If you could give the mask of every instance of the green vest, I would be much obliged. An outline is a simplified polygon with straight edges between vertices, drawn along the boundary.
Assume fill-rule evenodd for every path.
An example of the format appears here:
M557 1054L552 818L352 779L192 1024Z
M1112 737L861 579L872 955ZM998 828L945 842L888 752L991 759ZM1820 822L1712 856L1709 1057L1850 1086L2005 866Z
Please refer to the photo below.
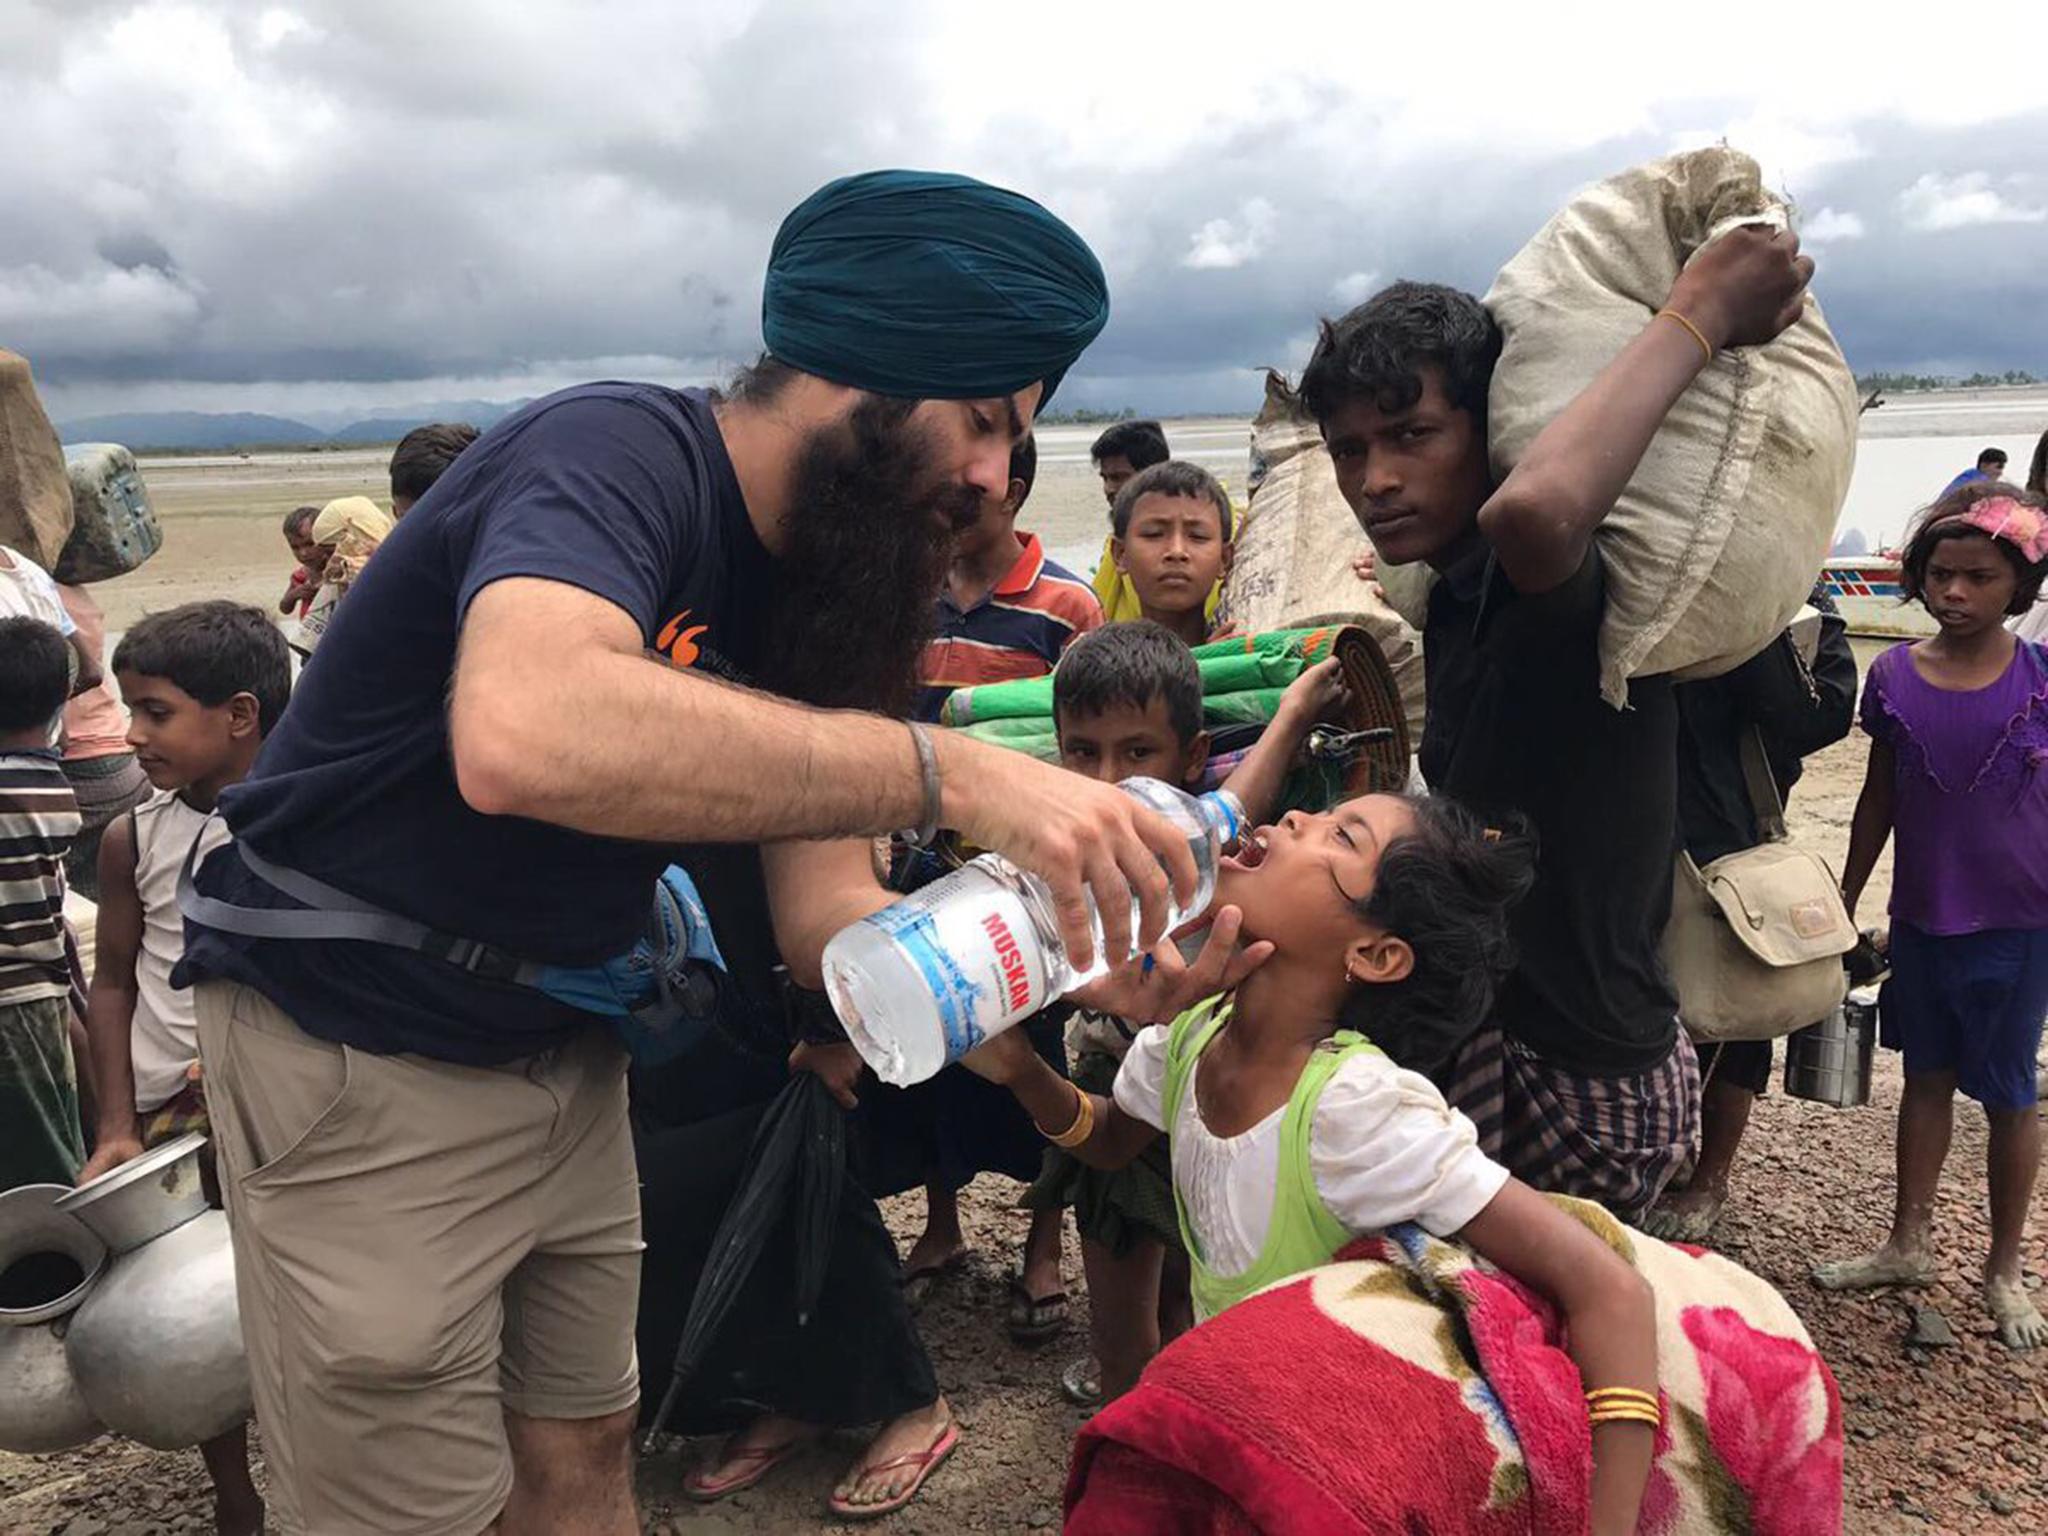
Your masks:
M1183 1243L1190 1257L1192 1294L1198 1319L1207 1319L1269 1284L1327 1263L1354 1236L1328 1209L1315 1188L1310 1147L1314 1111L1323 1089L1338 1069L1354 1055L1378 1049L1356 1031L1340 1030L1317 1046L1289 1098L1282 1122L1277 1186L1264 1245L1252 1266L1239 1276L1219 1276L1207 1267L1191 1230L1177 1180L1173 1191ZM1199 1005L1176 1020L1169 1035L1162 1109L1171 1136L1184 1095L1191 1089L1196 1062L1230 1016L1232 1004L1219 997Z

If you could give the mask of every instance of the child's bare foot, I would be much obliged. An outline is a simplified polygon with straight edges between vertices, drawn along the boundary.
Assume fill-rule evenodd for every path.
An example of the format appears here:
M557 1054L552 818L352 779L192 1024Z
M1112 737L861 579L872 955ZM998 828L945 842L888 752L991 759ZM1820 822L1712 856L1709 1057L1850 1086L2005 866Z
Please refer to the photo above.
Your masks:
M2029 1350L2048 1345L2048 1322L2034 1304L2021 1279L2015 1276L1987 1277L1983 1292L1985 1304L1996 1324L1999 1338L2012 1350Z
M1695 1184L1681 1191L1661 1197L1641 1221L1641 1230L1650 1236L1673 1242L1699 1243L1708 1236L1719 1218L1728 1196L1728 1186Z
M1823 1289L1838 1290L1865 1289L1892 1285L1918 1287L1930 1285L1936 1277L1937 1265L1932 1254L1921 1248L1903 1249L1888 1243L1872 1253L1855 1258L1835 1261L1815 1267L1810 1278Z

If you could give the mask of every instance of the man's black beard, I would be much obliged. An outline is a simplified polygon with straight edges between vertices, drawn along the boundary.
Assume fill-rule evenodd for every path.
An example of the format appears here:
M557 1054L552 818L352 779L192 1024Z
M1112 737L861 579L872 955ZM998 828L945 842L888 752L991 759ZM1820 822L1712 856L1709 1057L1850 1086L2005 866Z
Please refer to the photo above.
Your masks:
M945 575L955 529L974 519L980 499L970 487L940 484L926 435L907 427L909 403L870 395L857 404L844 425L814 431L796 463L770 634L772 651L760 681L775 692L819 706L860 708L902 717L912 712L920 655L935 629L937 597Z

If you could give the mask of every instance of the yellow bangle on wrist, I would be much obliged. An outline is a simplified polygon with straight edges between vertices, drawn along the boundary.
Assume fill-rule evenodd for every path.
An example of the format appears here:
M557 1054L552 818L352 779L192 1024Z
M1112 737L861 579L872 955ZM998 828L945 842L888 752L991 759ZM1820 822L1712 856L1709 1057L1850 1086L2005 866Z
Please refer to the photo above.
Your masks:
M1589 1426L1596 1427L1606 1423L1627 1422L1644 1423L1654 1427L1662 1423L1661 1404L1655 1394L1637 1389L1615 1387L1590 1389L1585 1394L1589 1410Z
M1715 350L1702 331L1691 319L1674 309L1666 308L1658 311L1655 318L1668 318L1680 324L1696 341L1702 348L1705 363L1711 365L1715 356Z
M1092 1096L1077 1086L1075 1090L1077 1105L1075 1118L1066 1131L1057 1134L1045 1133L1052 1144L1063 1149L1073 1149L1086 1143L1093 1133L1095 1116Z

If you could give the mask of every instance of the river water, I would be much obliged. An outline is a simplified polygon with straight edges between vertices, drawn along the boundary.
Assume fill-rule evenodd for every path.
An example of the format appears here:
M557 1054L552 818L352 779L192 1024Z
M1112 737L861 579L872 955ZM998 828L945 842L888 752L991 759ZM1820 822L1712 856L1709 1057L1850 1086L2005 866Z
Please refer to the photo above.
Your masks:
M1971 467L1981 449L1997 445L2009 454L2008 478L2022 480L2039 436L2048 429L2048 387L2024 389L1896 395L1862 417L1855 472L1837 528L1841 534L1858 529L1873 550L1894 543L1913 514L1958 474ZM1107 531L1106 506L1087 452L1100 427L1047 426L1039 430L1040 466L1036 485L1019 525L1039 533L1052 556L1084 575L1093 567ZM1169 420L1164 425L1176 456L1195 460L1223 478L1241 500L1248 470L1249 418Z

